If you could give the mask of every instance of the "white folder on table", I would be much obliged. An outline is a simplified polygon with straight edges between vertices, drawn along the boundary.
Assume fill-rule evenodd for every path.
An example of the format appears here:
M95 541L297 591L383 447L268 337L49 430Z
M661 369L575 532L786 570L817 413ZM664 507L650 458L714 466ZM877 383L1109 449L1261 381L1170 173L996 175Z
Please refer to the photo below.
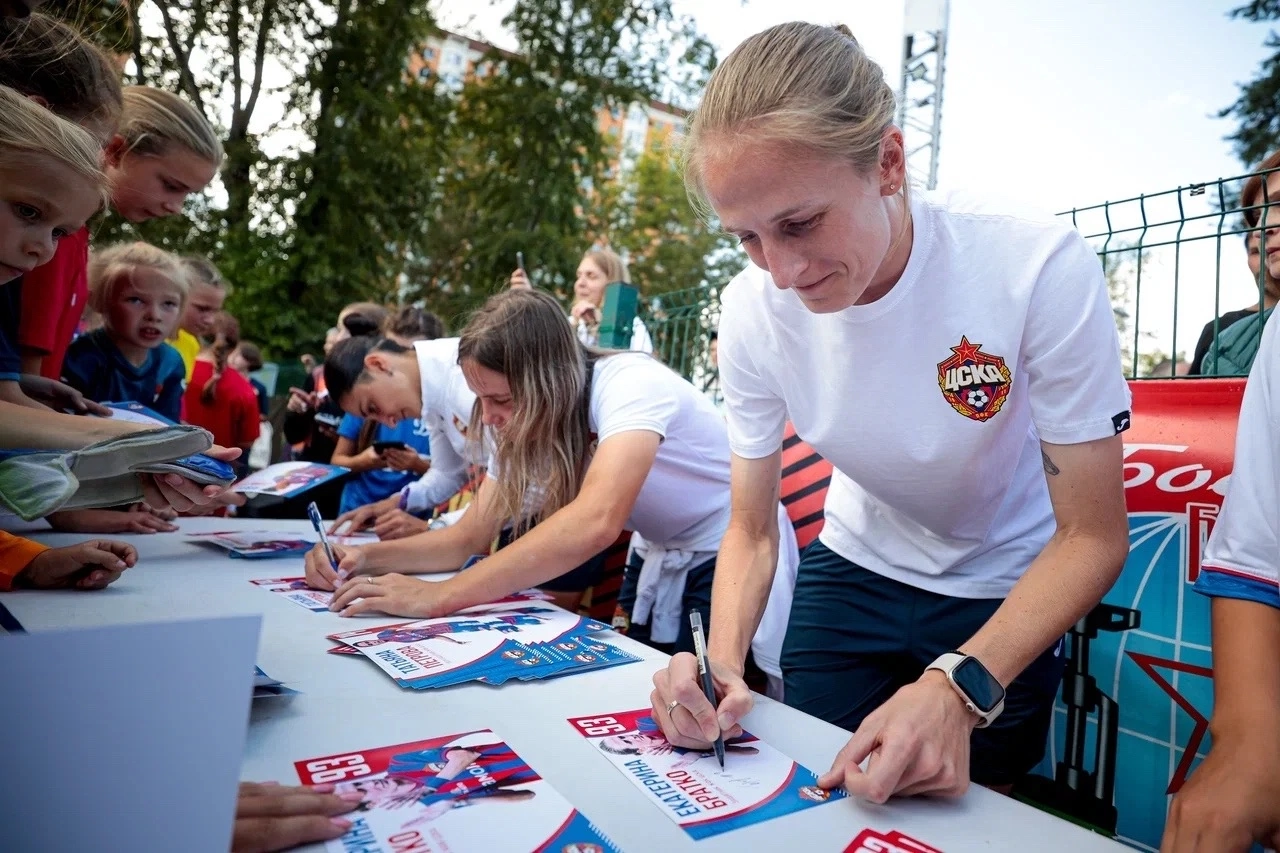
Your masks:
M247 725L261 617L240 617L0 635L0 851L94 851L98 853L169 851L225 853L229 848Z

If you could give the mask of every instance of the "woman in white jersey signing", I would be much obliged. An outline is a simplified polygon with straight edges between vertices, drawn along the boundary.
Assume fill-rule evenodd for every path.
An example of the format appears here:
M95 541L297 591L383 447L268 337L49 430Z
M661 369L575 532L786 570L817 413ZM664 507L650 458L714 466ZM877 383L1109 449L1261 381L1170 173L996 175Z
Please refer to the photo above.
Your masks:
M732 452L731 521L722 546L713 598L710 650L720 701L715 709L700 693L693 656L678 656L655 677L654 713L672 742L691 747L736 730L753 701L741 679L743 659L770 586L783 428L789 418L800 437L834 465L822 534L801 559L781 663L787 703L855 732L819 784L878 802L896 794L960 794L970 782L1007 787L1041 759L1062 664L1058 643L1067 629L1099 602L1121 570L1128 549L1120 436L1131 418L1116 333L1100 264L1084 240L1064 222L1020 214L960 195L908 192L902 133L893 125L894 95L848 30L791 22L748 38L715 70L687 132L686 181L744 246L752 262L723 292L718 357Z
M318 547L306 559L308 583L323 589L338 586L332 608L346 616L372 611L422 618L439 617L535 585L566 594L564 604L595 582L583 566L628 529L637 534L634 557L618 601L631 618L631 637L678 650L692 649L687 613L696 607L708 618L716 555L728 521L729 448L723 419L711 403L685 380L646 354L597 350L580 343L554 298L545 292L514 289L491 298L461 333L456 358L477 402L467 432L474 441L489 432L494 443L487 476L462 518L452 526L399 540L337 550L343 578L335 574ZM424 583L394 572L444 572L458 569L470 555L485 551L504 525L513 528L519 538L455 577L438 583ZM777 538L779 520L790 525L774 506L772 537Z
M467 424L475 399L457 365L458 337L418 341L407 347L391 338L360 336L341 341L326 357L323 374L330 397L348 414L377 421L390 429L402 420L419 418L426 428L431 452L430 467L422 477L388 498L353 509L337 517L331 532L338 532L345 526L352 533L369 527L383 539L401 538L427 530L429 524L419 517L454 495L468 480Z

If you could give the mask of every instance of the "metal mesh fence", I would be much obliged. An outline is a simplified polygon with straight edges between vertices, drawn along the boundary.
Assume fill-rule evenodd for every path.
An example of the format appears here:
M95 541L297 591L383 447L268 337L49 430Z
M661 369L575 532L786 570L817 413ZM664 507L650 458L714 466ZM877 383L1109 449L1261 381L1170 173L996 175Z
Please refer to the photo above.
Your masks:
M1255 234L1259 245L1266 244L1259 219L1269 200L1265 179L1276 169L1262 173L1250 173L1073 209L1058 214L1072 223L1099 253L1107 279L1122 345L1125 373L1131 378L1166 378L1184 375L1194 360L1204 362L1204 349L1221 339L1229 321L1267 302L1264 270L1250 267L1246 238ZM668 293L641 302L640 313L654 341L654 354L706 392L718 395L718 378L708 347L719 320L719 287L701 287ZM1238 201L1250 177L1259 185L1254 204L1242 209ZM1239 375L1245 372L1225 362L1204 365L1213 375ZM1247 331L1236 333L1260 339L1262 323L1250 323Z

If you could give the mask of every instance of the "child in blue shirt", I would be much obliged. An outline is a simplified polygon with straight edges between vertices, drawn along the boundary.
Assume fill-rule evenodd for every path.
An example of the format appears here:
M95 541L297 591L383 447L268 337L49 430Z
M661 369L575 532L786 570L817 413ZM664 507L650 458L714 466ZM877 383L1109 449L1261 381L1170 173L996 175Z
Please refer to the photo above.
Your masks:
M339 512L343 513L386 498L399 492L408 484L420 478L430 468L430 445L427 427L418 419L403 419L392 428L348 414L343 416L338 431L339 438L332 457L332 464L348 467L358 475L347 482L342 493ZM388 441L403 441L404 449L387 449L380 454L374 444Z
M103 317L103 327L76 339L69 348L63 366L63 380L95 402L137 402L176 422L180 420L186 371L181 355L165 341L174 332L181 317L187 293L187 278L177 257L146 243L118 244L93 255L89 267L89 306Z

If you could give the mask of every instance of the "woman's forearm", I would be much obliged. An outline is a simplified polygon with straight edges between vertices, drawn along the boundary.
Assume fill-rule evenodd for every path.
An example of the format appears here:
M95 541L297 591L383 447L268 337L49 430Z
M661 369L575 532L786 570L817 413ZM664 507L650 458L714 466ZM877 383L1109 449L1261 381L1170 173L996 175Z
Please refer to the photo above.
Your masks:
M456 577L445 581L441 589L450 612L501 598L519 590L545 583L580 565L609 546L621 532L621 528L602 521L598 512L577 501L566 506L524 534L520 538Z
M437 573L456 570L472 555L487 550L493 538L480 535L478 531L466 527L460 522L452 526L428 531L404 538L378 542L363 547L367 567L376 570L409 574Z
M1044 549L1014 586L994 615L960 650L978 658L997 680L1007 686L1046 649L1061 638L1069 628L1096 606L1114 583L1123 567L1124 557L1115 546L1085 535L1064 534L1060 532L1052 537Z
M711 623L708 640L710 657L740 674L744 671L746 655L767 603L777 563L779 545L775 524L772 537L766 531L747 531L731 524L724 537L717 558L712 595Z
M1218 597L1211 601L1214 699L1211 729L1215 742L1222 738L1240 734L1280 733L1280 637L1280 609L1259 602Z

